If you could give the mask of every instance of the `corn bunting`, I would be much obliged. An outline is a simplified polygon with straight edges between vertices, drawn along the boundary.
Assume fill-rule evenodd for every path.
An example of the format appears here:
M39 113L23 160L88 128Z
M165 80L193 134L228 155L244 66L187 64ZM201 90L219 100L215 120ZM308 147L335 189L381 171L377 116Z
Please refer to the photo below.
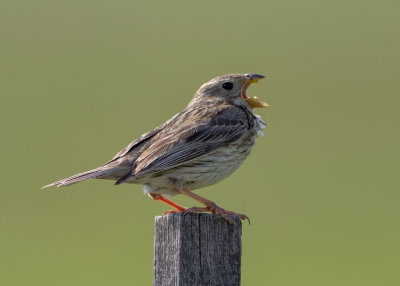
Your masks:
M265 77L257 74L230 74L215 78L201 86L185 109L161 125L139 137L118 153L113 159L97 168L55 182L43 187L55 186L59 187L94 178L116 180L115 184L130 183L144 185L144 192L154 199L167 204L177 210L165 212L210 212L218 214L228 221L232 222L228 215L236 215L243 219L249 219L246 215L223 209L212 202L192 192L196 189L215 184L231 175L244 161L249 155L258 135L263 134L262 129L266 126L261 117L252 112L254 108L269 106L256 97L248 97L246 91L249 85ZM167 198L177 194L184 194L202 203L205 207L195 207L187 209Z

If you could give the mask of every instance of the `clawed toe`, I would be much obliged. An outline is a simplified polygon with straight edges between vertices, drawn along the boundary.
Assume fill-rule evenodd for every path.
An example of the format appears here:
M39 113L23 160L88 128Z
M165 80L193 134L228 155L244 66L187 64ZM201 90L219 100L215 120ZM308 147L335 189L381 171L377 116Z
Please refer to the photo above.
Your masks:
M215 213L219 214L219 215L230 223L232 224L234 223L232 220L228 215L232 215L237 216L242 220L246 220L247 218L249 225L250 223L250 219L244 214L231 211L223 209L224 208L217 207L214 209Z
M213 204L206 207L194 207L186 209L182 211L178 210L169 210L164 212L162 216L163 217L169 214L182 213L194 213L209 212L213 214L217 214L227 221L231 224L235 224L233 219L229 217L229 215L233 215L238 217L242 220L247 220L250 225L250 221L249 217L244 214L226 210L220 207L215 204Z
M240 213L235 213L233 214L237 216L242 220L247 220L250 226L250 220L248 216L244 214Z

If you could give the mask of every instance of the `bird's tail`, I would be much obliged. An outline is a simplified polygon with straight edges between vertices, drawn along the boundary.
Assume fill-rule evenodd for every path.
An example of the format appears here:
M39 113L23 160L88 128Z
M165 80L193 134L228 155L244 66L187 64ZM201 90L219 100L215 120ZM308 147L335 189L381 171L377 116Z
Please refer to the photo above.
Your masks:
M110 168L106 166L101 166L101 167L81 173L75 175L49 184L42 187L42 189L49 187L55 186L60 187L65 186L86 180L94 178L106 178L109 176L116 175L121 172L121 169L117 167L113 168Z

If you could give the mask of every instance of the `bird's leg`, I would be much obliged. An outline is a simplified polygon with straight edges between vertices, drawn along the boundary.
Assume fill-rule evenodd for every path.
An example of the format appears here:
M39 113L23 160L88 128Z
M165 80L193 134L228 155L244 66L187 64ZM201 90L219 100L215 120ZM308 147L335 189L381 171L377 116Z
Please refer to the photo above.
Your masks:
M233 211L226 210L218 206L213 202L187 190L182 188L183 189L174 188L176 191L187 196L192 198L205 205L207 207L196 207L190 208L185 210L185 212L202 212L206 211L210 212L214 214L218 214L227 221L232 224L233 223L232 219L229 218L228 215L233 215L237 216L241 219L243 220L247 219L250 224L250 221L249 219L245 214L233 212Z
M164 212L163 216L169 213L175 213L182 212L186 210L186 208L166 198L161 195L157 194L151 194L150 192L149 196L156 200L168 205L177 210L175 211L172 210Z

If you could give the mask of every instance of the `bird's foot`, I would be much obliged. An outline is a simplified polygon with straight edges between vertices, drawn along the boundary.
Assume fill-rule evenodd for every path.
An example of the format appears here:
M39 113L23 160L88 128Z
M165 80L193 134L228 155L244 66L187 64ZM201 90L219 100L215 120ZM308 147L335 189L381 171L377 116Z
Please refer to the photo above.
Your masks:
M221 217L233 225L234 221L227 215L233 215L237 216L241 219L243 220L247 219L250 225L250 219L244 214L226 210L214 204L211 205L206 207L195 207L189 208L184 211L184 213L189 212L193 213L204 212L211 212L211 213L220 215Z

